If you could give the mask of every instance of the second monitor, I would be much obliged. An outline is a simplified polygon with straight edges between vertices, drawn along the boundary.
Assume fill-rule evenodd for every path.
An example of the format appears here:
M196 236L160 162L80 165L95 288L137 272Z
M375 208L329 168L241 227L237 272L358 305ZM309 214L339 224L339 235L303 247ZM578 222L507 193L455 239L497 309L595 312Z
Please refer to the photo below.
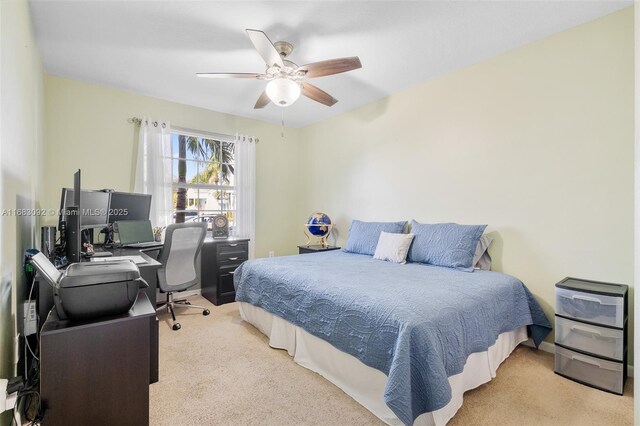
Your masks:
M108 222L113 223L117 221L132 220L148 220L149 218L151 203L151 194L145 194L122 192L111 192L111 197Z

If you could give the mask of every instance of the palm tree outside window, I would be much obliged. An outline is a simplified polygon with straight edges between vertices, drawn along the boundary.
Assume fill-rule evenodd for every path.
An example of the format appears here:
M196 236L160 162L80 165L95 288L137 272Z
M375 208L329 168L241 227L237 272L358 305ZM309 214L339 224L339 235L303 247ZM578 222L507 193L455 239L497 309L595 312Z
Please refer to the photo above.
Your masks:
M235 169L234 156L234 142L217 140L205 137L177 133L173 133L171 139L172 151L171 155L172 171L173 203L173 216L175 224L192 221L207 221L211 225L213 216L219 214L226 215L233 230L236 207L236 192L234 174Z

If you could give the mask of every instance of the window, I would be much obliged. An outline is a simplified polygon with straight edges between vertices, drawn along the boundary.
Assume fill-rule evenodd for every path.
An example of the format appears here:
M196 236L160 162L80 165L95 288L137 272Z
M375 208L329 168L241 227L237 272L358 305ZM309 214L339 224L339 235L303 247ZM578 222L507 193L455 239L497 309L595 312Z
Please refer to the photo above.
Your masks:
M234 156L235 148L233 142L208 138L195 135L178 133L172 133L171 140L172 187L173 193L173 216L175 224L192 221L207 221L211 229L213 216L223 214L228 218L230 229L233 229L236 206L236 194L234 174L235 170Z

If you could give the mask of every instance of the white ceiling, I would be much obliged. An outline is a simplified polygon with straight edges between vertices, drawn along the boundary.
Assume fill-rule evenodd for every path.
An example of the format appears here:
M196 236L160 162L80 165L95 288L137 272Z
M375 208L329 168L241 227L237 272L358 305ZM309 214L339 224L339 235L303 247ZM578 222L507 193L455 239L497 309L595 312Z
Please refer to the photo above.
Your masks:
M264 72L265 65L244 32L244 28L263 29L273 42L283 39L294 44L295 49L289 59L300 65L320 60L358 55L364 68L347 73L314 79L313 83L340 100L331 108L303 98L283 111L287 126L299 127L325 119L473 63L632 5L633 1L467 1L279 1L82 1L30 0L38 45L47 73L123 89L177 102L280 124L283 109L271 104L261 111L252 109L266 82L255 80L217 80L196 78L195 72Z

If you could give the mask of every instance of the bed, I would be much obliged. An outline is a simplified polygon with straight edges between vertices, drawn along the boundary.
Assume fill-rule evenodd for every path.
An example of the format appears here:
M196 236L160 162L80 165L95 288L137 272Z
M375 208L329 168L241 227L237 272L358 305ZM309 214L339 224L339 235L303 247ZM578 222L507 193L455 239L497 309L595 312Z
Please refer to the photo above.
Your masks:
M287 349L297 362L323 375L388 424L444 424L455 414L462 401L462 393L491 379L497 367L528 334L537 346L552 328L539 305L523 283L509 275L487 271L464 272L453 269L413 263L403 265L375 260L370 256L336 251L323 253L251 260L242 264L235 272L236 299L240 304L241 316L269 337L271 346Z

